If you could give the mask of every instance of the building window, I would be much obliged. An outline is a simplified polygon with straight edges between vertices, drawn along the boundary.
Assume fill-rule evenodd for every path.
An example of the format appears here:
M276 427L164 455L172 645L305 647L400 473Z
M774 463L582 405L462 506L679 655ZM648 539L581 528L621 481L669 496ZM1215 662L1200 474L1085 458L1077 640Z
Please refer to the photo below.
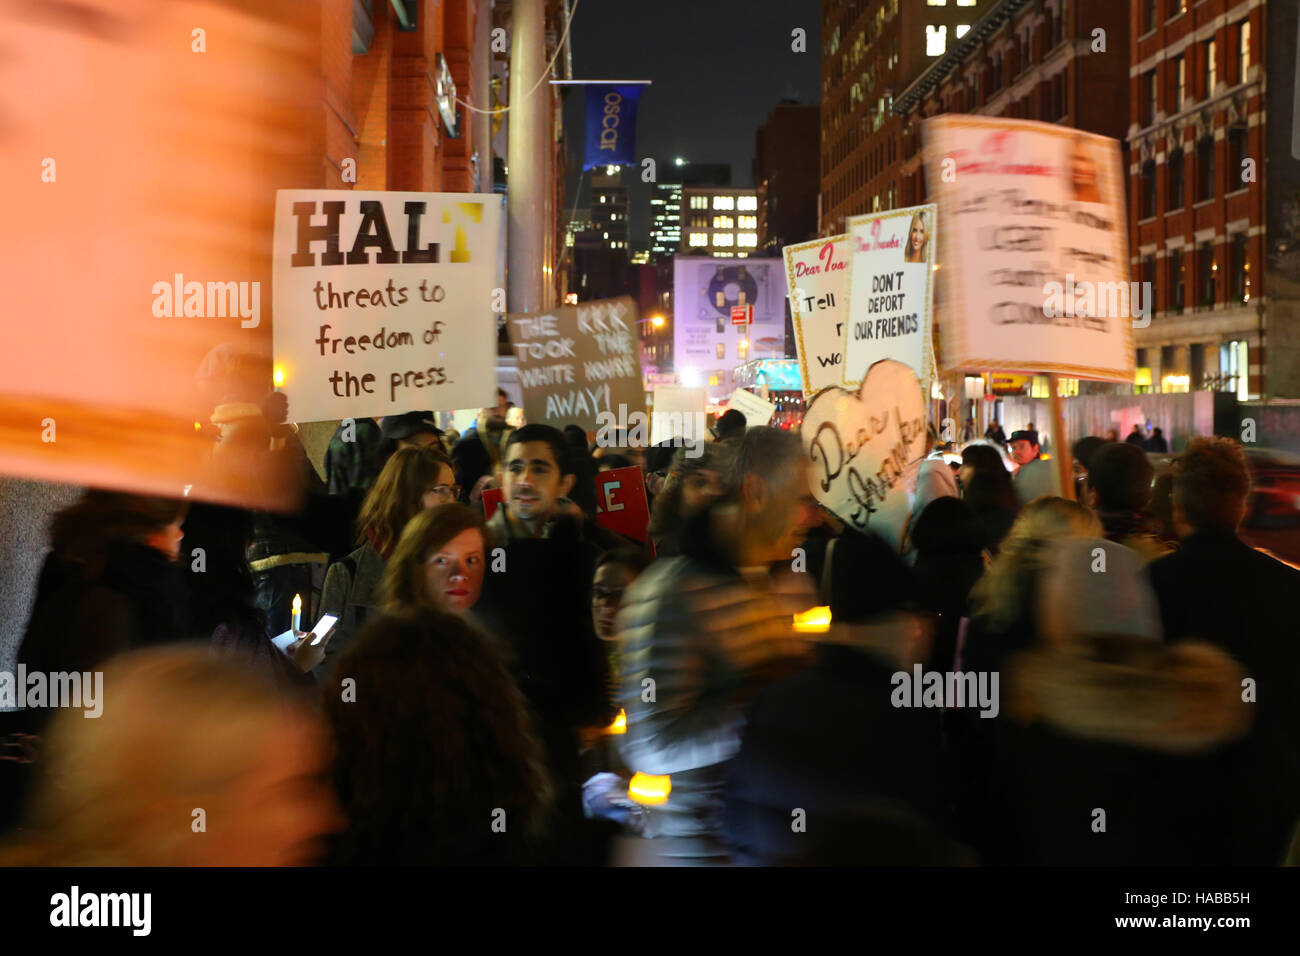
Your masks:
M970 28L970 24L958 24L955 29L955 37L959 39L969 32Z
M714 215L712 224L714 229L730 229L734 228L734 222L733 217L722 215Z
M1143 257L1141 274L1142 280L1148 287L1147 295L1151 295L1157 286L1156 275L1156 257L1154 252ZM1152 302L1152 311L1154 311L1154 302ZM1144 364L1139 361L1139 365Z
M946 39L947 29L946 25L926 25L926 56L935 56L943 54L946 48Z
M927 5L930 6L942 7L947 5L947 0L927 0Z
M735 207L735 197L731 196L714 196L712 206L713 210L733 210Z
M1143 8L1144 14L1142 27L1144 32L1151 30L1157 25L1157 9L1156 0L1143 0Z
M757 247L757 234L752 232L742 232L737 234L737 245L741 247Z
M1185 174L1186 160L1184 150L1180 147L1171 152L1167 161L1168 191L1168 209L1172 210L1181 209L1185 206Z
M725 358L725 343L717 343L716 350L716 358L720 360Z
M1177 247L1170 250L1168 261L1169 265L1169 283L1171 291L1170 302L1170 309L1178 313L1184 312L1185 304L1185 270L1182 247Z
M1217 82L1216 42L1212 39L1204 43L1204 88L1203 97L1207 98L1212 95Z
M1143 119L1144 125L1152 125L1155 121L1158 108L1156 70L1149 70L1143 77L1143 96L1144 110Z
M737 200L735 208L739 211L757 211L757 196L740 196Z
M1197 148L1197 164L1198 170L1197 201L1203 201L1214 198L1215 192L1214 141L1212 134L1207 134L1198 141Z
M1140 181L1140 206L1142 219L1148 219L1155 216L1157 207L1155 192L1156 179L1155 174L1155 160L1146 160L1141 164Z
M1217 276L1217 265L1214 260L1213 244L1208 241L1202 243L1198 249L1199 262L1198 267L1200 283L1200 294L1198 306L1202 308L1211 308L1215 301L1215 284Z
M712 245L719 247L731 247L735 245L735 238L733 234L729 233L714 233L712 241Z
M757 217L752 215L744 216L737 216L737 224L739 228L757 229Z
M1249 20L1244 20L1238 25L1237 44L1238 74L1237 79L1238 83L1245 82L1251 63L1250 55L1251 29Z
M690 209L708 209L708 196L694 195L690 197Z
M976 5L976 0L957 0L956 6L961 7L972 7Z
M1228 138L1231 176L1240 177L1244 162L1248 157L1248 129L1244 122L1231 127L1228 132Z
M1180 56L1175 59L1174 78L1174 100L1172 104L1172 111L1177 112L1181 111L1186 100L1186 56Z
M1170 0L1170 7L1171 11L1170 18L1171 19L1187 12L1187 0Z
M1231 248L1232 286L1232 300L1238 302L1248 302L1250 297L1250 265L1248 255L1248 236L1244 230L1233 235Z
M689 234L688 243L689 247L706 247L708 244L708 234L700 232L693 232Z

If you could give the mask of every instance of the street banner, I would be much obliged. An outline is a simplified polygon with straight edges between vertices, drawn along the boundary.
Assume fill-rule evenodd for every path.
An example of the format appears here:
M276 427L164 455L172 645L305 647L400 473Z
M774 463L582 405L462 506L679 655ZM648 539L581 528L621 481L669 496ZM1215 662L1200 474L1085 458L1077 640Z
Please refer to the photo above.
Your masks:
M731 372L751 360L785 358L785 317L783 263L776 258L714 258L678 255L674 259L674 364L683 384L706 386L710 403L718 403L730 395L735 386ZM738 306L753 306L752 324L731 325L731 309Z
M586 92L586 140L583 170L609 165L636 165L638 161L635 148L636 118L642 85L588 85Z
M502 218L501 198L475 194L326 190L282 190L276 193L274 260L274 359L277 378L299 422L386 416L423 408L466 408L491 404L495 389L496 345L496 303L503 298L495 261Z
M293 507L297 477L268 455L260 407L265 401L279 424L279 399L272 399L270 308L273 217L270 190L314 183L323 175L321 146L312 137L321 124L321 5L178 0L168 3L93 2L70 4L4 4L0 19L5 44L0 169L10 227L0 237L0 258L4 263L4 343L0 350L0 473L47 482L222 502L256 509Z
M764 426L768 424L776 411L776 405L758 396L744 388L738 388L732 395L728 405L728 409L734 409L742 413L746 420L746 427Z
M628 466L598 473L595 477L597 511L596 522L602 527L642 542L646 540L650 514L643 473L639 466Z
M907 364L926 386L933 376L933 350L931 341L936 210L932 204L848 218L847 248L850 262L845 289L848 312L843 339L844 362L841 366L841 382L847 387L860 385L866 370L876 362L888 358Z
M840 385L843 361L844 323L847 312L846 284L848 261L847 234L783 247L788 292L803 394L807 399L823 388Z
M943 116L925 120L922 127L927 184L945 226L939 234L940 281L939 350L943 371L1036 373L1130 383L1134 373L1132 328L1149 322L1149 302L1137 283L1129 284L1124 181L1118 141L1047 123L974 116Z
M876 532L898 551L910 506L908 493L914 489L918 467L927 452L926 405L918 378L909 366L894 360L882 360L872 365L858 391L830 388L817 394L807 409L800 431L809 463L814 467L813 492L817 500L856 530Z
M707 437L707 393L705 387L655 386L654 391L654 403L651 421L650 444L655 444L677 438L682 438L694 441L704 441Z
M559 308L544 313L514 314L507 316L507 332L518 363L526 421L562 427L574 423L586 431L596 431L602 423L597 417L609 412L619 423L645 413L645 395L636 348L638 307L630 295Z

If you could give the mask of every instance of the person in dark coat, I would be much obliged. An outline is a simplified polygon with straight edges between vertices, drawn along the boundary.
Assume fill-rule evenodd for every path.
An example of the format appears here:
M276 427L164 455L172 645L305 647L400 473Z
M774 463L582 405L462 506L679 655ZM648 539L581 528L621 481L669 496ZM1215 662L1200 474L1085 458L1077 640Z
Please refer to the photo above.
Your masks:
M1295 616L1288 599L1300 592L1300 572L1248 546L1235 533L1245 513L1250 489L1250 473L1240 446L1226 438L1196 438L1176 463L1173 480L1173 521L1181 536L1181 548L1149 565L1149 572L1159 603L1165 639L1171 642L1202 639L1228 652L1243 666L1256 713L1253 732L1242 745L1242 786L1255 798L1254 810L1241 821L1240 858L1231 862L1276 865L1284 854L1291 830L1300 815L1300 659Z
M963 618L969 618L969 593L984 571L984 552L988 545L988 537L985 527L964 500L951 497L934 499L919 515L910 530L912 545L916 552L916 560L912 570L913 597L917 605L936 615L935 632L928 667L942 671L952 670L960 625Z
M504 389L497 388L497 405L481 409L475 424L466 430L452 448L451 457L454 462L462 503L478 505L485 481L493 477L510 431L506 423L506 414L509 407L508 397Z
M1161 427L1155 427L1150 438L1148 438L1145 444L1146 451L1154 453L1168 453L1169 449L1168 442L1164 436Z

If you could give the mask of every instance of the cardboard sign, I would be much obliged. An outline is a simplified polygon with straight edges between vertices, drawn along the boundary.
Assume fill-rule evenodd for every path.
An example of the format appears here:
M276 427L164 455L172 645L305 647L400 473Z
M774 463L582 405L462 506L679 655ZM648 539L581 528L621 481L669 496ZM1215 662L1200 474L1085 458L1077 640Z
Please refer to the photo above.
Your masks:
M903 208L883 213L848 218L848 245L850 264L845 290L848 301L848 319L844 327L842 381L845 386L859 386L866 369L881 359L892 359L908 365L925 385L931 379L933 363L931 336L935 218L934 205Z
M703 441L708 437L707 422L707 393L704 387L656 386L654 390L654 403L651 421L650 443L655 444L675 438Z
M1118 141L1051 124L973 116L943 116L923 121L925 177L945 224L939 236L941 269L940 358L944 370L1054 373L1079 378L1131 383L1134 370L1132 328L1149 320L1149 306L1139 284L1129 284L1125 190Z
M338 190L282 190L276 193L274 264L274 356L277 376L299 421L398 415L412 409L481 407L493 402L496 360L496 327L493 290L500 287L496 265L502 217L502 201L487 195Z
M644 413L644 393L636 343L638 308L630 295L613 299L597 300L537 314L509 315L506 322L511 344L517 358L527 421L561 427L574 423L587 432L599 428L598 415L609 412L622 422L637 412Z
M776 411L776 406L772 403L743 388L738 388L733 394L729 402L729 409L734 409L740 412L745 416L747 428L767 425Z
M485 520L490 520L497 509L504 499L504 491L500 488L490 488L482 491L481 496L481 500L484 511Z
M902 530L901 520L909 509L908 492L914 487L917 469L927 450L926 405L918 379L910 367L894 360L883 360L871 366L858 392L836 388L824 390L813 399L800 426L805 449L814 469L813 491L818 501L856 529L878 531L897 548Z
M849 261L846 234L783 248L794 331L803 392L806 398L825 388L841 384L841 368L843 364L844 323L847 312L846 278Z
M598 473L595 477L597 509L597 523L602 527L642 542L647 538L650 513L643 475L640 466L629 466Z

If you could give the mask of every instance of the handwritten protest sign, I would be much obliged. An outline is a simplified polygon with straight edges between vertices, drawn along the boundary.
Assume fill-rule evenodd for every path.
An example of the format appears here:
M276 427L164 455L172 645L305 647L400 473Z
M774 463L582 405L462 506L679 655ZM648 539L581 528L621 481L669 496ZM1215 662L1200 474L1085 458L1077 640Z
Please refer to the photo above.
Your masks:
M764 426L768 424L776 411L776 405L756 395L744 388L739 388L733 393L727 407L741 412L746 418L746 427Z
M931 339L932 284L936 211L932 204L849 218L847 247L850 263L845 289L848 317L842 341L844 361L841 367L841 380L846 387L859 385L867 368L882 359L894 359L908 365L924 383L930 379L933 362Z
M636 349L637 307L634 299L627 296L588 302L543 313L507 316L507 329L518 363L527 421L563 426L571 423L591 432L599 427L597 416L607 412L625 420L636 412L644 413L644 392Z
M600 526L639 541L646 541L649 518L649 508L643 474L639 466L630 466L601 472L595 476L597 511L597 522Z
M787 274L787 283L803 392L807 398L824 388L841 384L841 367L843 363L844 323L847 312L846 278L848 264L846 235L839 235L782 248Z
M490 404L494 393L496 352L494 290L500 287L496 267L502 203L484 195L331 190L281 190L276 193L274 260L274 355L277 375L298 420L311 421L396 414L416 408L465 408Z
M818 394L807 409L801 428L805 450L814 468L813 492L818 501L859 531L885 526L883 536L897 548L902 528L897 516L908 509L908 491L914 486L917 468L927 449L926 408L918 378L911 368L896 360L883 360L871 366L858 392L833 387Z
M707 390L702 387L668 386L656 386L654 390L654 403L651 424L650 443L655 444L677 438L702 441L707 437Z
M927 182L945 224L939 235L941 310L938 320L942 366L947 370L1049 373L1111 381L1133 380L1132 328L1148 322L1150 302L1129 278L1124 185L1117 141L1052 124L971 116L926 119L923 129Z

